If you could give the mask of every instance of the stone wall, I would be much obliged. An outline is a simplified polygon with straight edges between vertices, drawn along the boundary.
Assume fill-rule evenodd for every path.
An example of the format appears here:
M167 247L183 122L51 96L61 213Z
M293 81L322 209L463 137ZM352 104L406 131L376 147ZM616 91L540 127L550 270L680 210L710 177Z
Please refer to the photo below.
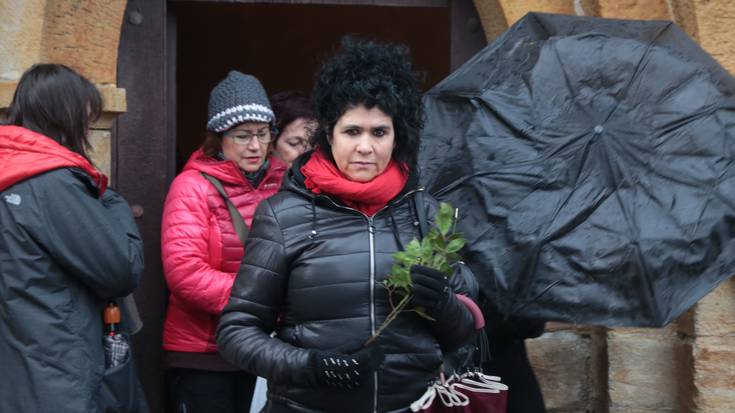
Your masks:
M119 114L126 111L125 91L116 87L117 52L123 15L127 0L80 1L76 0L0 0L0 96L0 112L9 105L18 80L24 71L34 63L45 62L62 63L76 70L98 86L104 101L104 113L101 119L93 125L90 140L92 144L92 159L101 170L109 176L111 169L111 128L113 119Z
M539 377L549 411L561 413L603 412L618 413L688 412L702 413L735 411L735 281L731 280L712 292L693 309L664 329L611 329L550 323L546 334L537 339L528 341L529 355ZM731 0L474 0L489 42L529 11L534 11L618 18L673 20L694 38L730 72L735 74L735 3Z

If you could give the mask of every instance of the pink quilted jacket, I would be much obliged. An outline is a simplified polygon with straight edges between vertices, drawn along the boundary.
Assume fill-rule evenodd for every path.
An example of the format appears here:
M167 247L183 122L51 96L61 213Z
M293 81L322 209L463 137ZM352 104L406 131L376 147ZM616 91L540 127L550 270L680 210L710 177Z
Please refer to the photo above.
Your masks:
M226 304L244 252L242 245L237 236L224 200L212 185L202 177L201 172L214 176L221 181L229 197L249 226L259 202L279 191L282 178L287 166L277 158L269 158L270 166L259 186L255 188L246 180L235 163L231 161L220 161L206 156L199 150L193 154L182 171L173 181L165 202L162 226L162 254L164 273L170 294L163 335L163 346L164 350L187 352L216 352L215 333L221 311Z

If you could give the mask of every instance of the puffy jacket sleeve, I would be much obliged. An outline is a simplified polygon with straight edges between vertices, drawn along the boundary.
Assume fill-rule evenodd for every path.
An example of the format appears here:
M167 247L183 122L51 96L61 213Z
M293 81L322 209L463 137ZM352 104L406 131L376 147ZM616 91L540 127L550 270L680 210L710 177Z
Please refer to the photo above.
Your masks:
M469 343L474 336L475 330L475 320L467 305L456 297L460 294L467 296L467 291L473 287L467 287L468 280L464 277L471 276L469 268L462 264L455 272L450 281L450 285L455 293L450 296L442 316L434 322L430 324L440 346L445 353L451 352L464 345ZM470 297L475 304L477 297Z
M278 313L281 307L287 284L289 260L285 250L282 232L269 200L265 200L258 207L255 214L252 227L246 246L246 252L234 285L228 305L224 309L217 331L217 343L219 352L225 359L239 368L277 382L304 385L310 385L309 363L310 350L298 348L282 341L278 337L271 338L269 332L275 330Z
M209 221L212 214L207 203L207 190L209 183L195 173L186 173L177 177L171 186L164 205L161 240L164 275L170 292L180 300L192 308L214 315L219 315L227 301L234 278L234 274L221 271L212 267L209 261L210 238L209 233Z
M142 241L128 204L120 195L109 189L104 194L102 199L98 198L88 175L78 171L63 169L32 180L33 206L39 213L25 227L31 234L41 244L58 263L102 298L120 297L131 293L137 286L143 271L143 248Z

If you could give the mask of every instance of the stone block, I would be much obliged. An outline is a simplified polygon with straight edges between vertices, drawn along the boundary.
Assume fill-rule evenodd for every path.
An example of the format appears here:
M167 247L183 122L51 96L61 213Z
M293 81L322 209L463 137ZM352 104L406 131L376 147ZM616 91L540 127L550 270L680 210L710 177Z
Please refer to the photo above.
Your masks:
M711 54L728 70L732 73L735 73L735 4L730 0L691 0L696 18L696 26L701 46Z
M681 406L688 406L691 401L691 346L677 334L675 325L664 329L618 329L609 331L607 344L608 354L608 374L609 404L611 412L644 412L648 411L667 412L680 411Z
M732 279L719 286L701 300L697 305L694 314L694 323L695 333L697 337L708 336L735 336L735 279Z
M10 82L6 82L0 81L0 109L8 107L12 100L15 90L17 86L17 82L14 81Z
M690 36L695 40L699 38L696 16L694 10L694 5L692 0L668 0L671 8L674 21Z
M670 11L667 0L598 0L598 8L599 16L607 18L632 19L641 19L646 20L650 19L663 20L672 20L673 18Z
M15 81L19 79L23 71L38 61L40 55L44 23L45 19L46 0L0 0L0 18L2 22L0 26L0 81Z
M47 5L44 32L41 51L41 60L66 64L73 68L95 83L104 84L114 84L116 80L117 56L121 26L127 1L118 0L86 1L70 0L50 0Z
M591 337L572 330L558 330L547 333L536 339L526 341L530 360L538 377L547 407L551 411L565 412L574 411L589 411L593 403L592 398L593 389L591 389L592 361L591 355L593 346Z
M111 132L104 130L97 130L91 129L88 137L91 147L89 154L94 165L110 178L111 170Z
M526 14L532 11L538 12L555 13L573 15L578 14L575 8L575 1L569 0L527 0L523 1L513 0L498 0L504 14L507 24L511 26ZM578 4L576 8L581 8Z
M694 346L694 385L697 391L695 401L697 413L731 412L735 407L735 335L724 337L697 337Z
M91 126L95 129L110 129L112 126L112 122L122 113L126 112L127 108L126 97L126 91L122 88L117 88L111 85L96 85L102 97L103 103L103 115Z
M508 28L508 24L498 0L474 0L475 7L482 24L486 39L489 43L493 41Z

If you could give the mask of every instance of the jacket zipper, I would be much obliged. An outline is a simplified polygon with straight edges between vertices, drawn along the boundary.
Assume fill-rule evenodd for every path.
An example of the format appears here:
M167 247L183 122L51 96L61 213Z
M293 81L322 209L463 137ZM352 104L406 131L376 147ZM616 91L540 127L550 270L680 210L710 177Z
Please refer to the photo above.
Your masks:
M370 309L371 331L371 335L374 335L376 331L375 324L376 324L375 317L375 246L373 217L368 217L368 225L370 248ZM378 383L378 373L376 369L374 373L373 411L375 413L377 413Z
M356 209L340 205L326 195L321 195L318 197L327 199L330 203L339 208L353 211L363 216L368 222L370 262L370 314L371 334L375 334L376 330L375 307L375 246L373 217L388 207L388 204L376 212L372 217L368 217L367 215ZM378 372L374 371L373 408L373 412L377 413L378 391ZM423 188L417 188L406 193L393 204L402 202L407 196L419 191L423 191Z

